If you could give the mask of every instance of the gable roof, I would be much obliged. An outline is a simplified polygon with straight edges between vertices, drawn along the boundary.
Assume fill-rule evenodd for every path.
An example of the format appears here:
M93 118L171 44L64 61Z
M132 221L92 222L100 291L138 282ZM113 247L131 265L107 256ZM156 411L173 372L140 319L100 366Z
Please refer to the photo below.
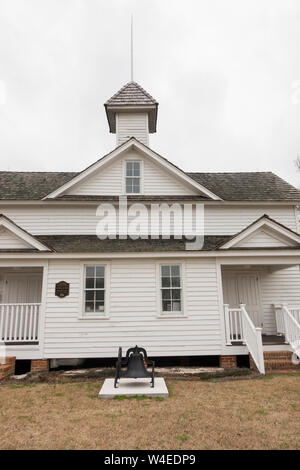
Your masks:
M104 104L109 124L110 132L115 133L116 131L116 124L115 111L124 108L132 108L136 110L140 109L148 112L149 119L148 124L150 133L156 132L157 114L158 102L145 90L137 83L132 81L127 83Z
M204 186L220 196L223 200L230 201L267 201L300 200L300 191L288 183L278 176L271 172L245 172L223 173L194 173L189 172L188 175Z
M203 195L213 200L219 200L220 198L209 190L208 190L203 186L188 175L182 170L157 153L152 150L144 144L139 141L136 138L132 137L120 145L115 149L91 165L61 186L47 195L44 199L55 198L62 195L64 192L80 182L84 181L86 178L91 176L102 167L102 166L111 162L121 154L129 149L134 148L140 151L151 160L165 168L175 177L186 184L199 191Z
M27 249L31 251L33 250L38 251L51 251L51 248L44 243L40 241L35 237L20 227L14 222L6 216L0 213L0 227L4 227L6 229L19 239L24 242L24 249L21 250L27 251ZM11 251L19 251L14 249ZM7 251L7 249L4 250Z
M272 172L218 173L192 173L190 172L186 174L225 201L300 201L300 191L273 173ZM81 173L78 172L18 172L0 171L0 200L40 200L44 198L49 194L59 188ZM65 196L61 198L77 200L93 200L92 196L87 197ZM162 199L167 199L167 196L163 196ZM176 168L176 166L169 162Z
M223 243L222 242L219 244L218 249L224 249L235 248L241 249L242 247L238 246L243 240L247 239L250 235L255 233L259 228L266 227L272 229L275 234L278 234L279 238L283 237L290 241L293 245L297 244L299 247L300 243L300 235L284 225L269 217L269 216L265 214L260 217L241 231L233 236Z

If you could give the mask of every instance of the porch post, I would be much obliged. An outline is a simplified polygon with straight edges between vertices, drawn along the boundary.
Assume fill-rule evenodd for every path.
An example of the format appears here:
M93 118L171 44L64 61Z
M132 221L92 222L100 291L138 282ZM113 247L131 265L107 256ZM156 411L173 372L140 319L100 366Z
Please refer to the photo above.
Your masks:
M286 319L286 315L282 312L282 319L284 327L284 330L285 344L289 344L288 332L287 324ZM288 310L287 303L283 303L282 305L282 311L285 308Z
M45 334L46 314L46 299L47 295L48 275L48 261L44 264L43 269L42 291L41 300L41 309L40 313L39 330L39 340L40 358L43 359L44 357L44 338Z
M233 343L231 343L230 334L230 329L229 312L229 304L224 304L224 308L225 324L226 343L227 346L229 346Z
M283 336L284 334L284 329L283 316L282 309L283 305L281 304L273 304L273 306L275 313L275 319L277 335L279 336Z

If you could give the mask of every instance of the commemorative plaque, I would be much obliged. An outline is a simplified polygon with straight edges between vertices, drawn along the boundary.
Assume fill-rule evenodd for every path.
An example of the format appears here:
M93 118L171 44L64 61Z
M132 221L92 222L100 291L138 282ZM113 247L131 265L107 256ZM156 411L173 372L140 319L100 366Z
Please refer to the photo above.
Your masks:
M55 295L61 298L63 298L69 295L70 288L70 284L64 281L61 281L55 284Z

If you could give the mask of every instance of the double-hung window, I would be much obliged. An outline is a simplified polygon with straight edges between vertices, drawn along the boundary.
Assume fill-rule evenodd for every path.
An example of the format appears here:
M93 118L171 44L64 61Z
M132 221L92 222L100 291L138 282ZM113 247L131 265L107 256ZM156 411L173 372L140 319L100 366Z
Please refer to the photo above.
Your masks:
M161 283L161 303L162 313L168 313L172 312L179 313L182 311L182 293L181 270L181 265L162 265L160 273Z
M85 267L84 304L84 308L85 316L90 316L104 315L105 309L105 266L95 265L89 265Z
M125 179L126 191L127 194L137 194L141 192L141 163L140 161L136 161L130 160L131 161L126 161L126 175Z

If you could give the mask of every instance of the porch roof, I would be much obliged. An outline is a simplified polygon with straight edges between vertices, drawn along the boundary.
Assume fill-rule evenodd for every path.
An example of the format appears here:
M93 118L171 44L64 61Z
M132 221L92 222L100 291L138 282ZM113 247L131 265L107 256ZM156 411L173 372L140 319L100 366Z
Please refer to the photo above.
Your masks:
M125 239L109 239L101 240L95 235L40 235L35 238L51 247L53 251L62 253L79 252L96 252L117 251L148 252L167 251L185 251L185 239L174 239L173 237L169 239L140 239L134 240L129 238ZM228 236L212 236L204 236L204 244L201 251L214 251L220 244L224 243L231 238Z

